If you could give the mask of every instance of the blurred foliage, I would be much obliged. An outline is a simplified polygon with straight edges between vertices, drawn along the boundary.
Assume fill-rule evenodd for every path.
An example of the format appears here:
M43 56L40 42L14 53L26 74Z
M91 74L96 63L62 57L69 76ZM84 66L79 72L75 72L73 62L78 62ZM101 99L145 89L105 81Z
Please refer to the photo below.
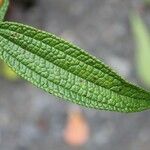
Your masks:
M10 80L14 81L18 79L18 78L17 74L13 71L12 70L8 65L2 62L1 62L0 66L1 68L0 72L2 76L9 80Z
M146 5L150 5L150 0L144 0L144 4Z
M135 60L136 58L137 70L138 74L142 81L143 82L149 87L150 85L150 35L147 28L142 19L138 13L133 13L130 20L132 28L135 41L136 45Z

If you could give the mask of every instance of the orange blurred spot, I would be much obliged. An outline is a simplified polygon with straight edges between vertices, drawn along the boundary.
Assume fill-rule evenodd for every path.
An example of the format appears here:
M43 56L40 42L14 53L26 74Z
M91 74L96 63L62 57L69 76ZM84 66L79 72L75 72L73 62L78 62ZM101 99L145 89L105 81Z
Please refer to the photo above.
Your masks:
M3 2L3 0L0 0L0 6L2 6Z
M66 127L64 134L64 139L67 144L74 146L78 146L82 145L86 143L89 137L89 128L87 123L85 119L82 115L80 111L74 111L70 113L69 114Z

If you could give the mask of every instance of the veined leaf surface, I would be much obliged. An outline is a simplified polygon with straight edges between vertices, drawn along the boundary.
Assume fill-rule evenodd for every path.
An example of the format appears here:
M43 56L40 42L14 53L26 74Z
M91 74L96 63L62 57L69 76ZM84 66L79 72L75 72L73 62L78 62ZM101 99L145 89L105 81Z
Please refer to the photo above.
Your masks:
M4 60L11 68L21 76L35 85L54 95L62 98L77 104L87 107L102 110L116 111L123 112L135 112L145 110L150 108L150 93L138 87L127 82L100 61L83 50L49 33L41 31L31 27L17 23L8 22L0 23L0 58Z

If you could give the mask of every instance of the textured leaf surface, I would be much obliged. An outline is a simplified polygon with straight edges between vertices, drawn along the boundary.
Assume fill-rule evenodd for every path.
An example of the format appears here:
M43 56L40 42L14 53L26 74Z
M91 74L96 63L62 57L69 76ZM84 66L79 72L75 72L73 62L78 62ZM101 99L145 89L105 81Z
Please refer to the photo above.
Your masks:
M0 57L15 71L21 76L35 85L54 95L68 100L72 102L86 107L113 111L126 112L135 112L144 110L149 109L150 105L150 93L146 91L128 83L119 76L108 67L94 57L77 47L51 34L38 30L34 28L16 23L4 22L0 24Z
M9 1L10 0L0 0L0 21L3 21L4 18L7 10L8 9Z

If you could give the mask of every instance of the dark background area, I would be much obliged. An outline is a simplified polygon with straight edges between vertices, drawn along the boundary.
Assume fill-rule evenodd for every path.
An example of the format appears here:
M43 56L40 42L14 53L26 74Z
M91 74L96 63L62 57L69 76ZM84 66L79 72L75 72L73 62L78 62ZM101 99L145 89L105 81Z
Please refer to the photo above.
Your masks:
M23 80L10 81L1 76L0 81L0 150L68 150L72 149L87 150L150 150L150 111L139 113L125 114L101 111L88 109L71 104L46 93ZM150 11L148 7L145 8L141 0L13 0L11 3L7 19L27 24L48 31L66 39L86 50L93 55L99 58L116 70L121 75L125 78L144 87L137 76L135 70L134 51L135 47L130 25L129 20L130 13L134 10L140 11L143 15L146 23L150 26ZM78 147L68 145L64 140L63 134L66 124L67 117L70 110L76 110L74 109L79 108L85 118L90 129L90 133L86 143Z

